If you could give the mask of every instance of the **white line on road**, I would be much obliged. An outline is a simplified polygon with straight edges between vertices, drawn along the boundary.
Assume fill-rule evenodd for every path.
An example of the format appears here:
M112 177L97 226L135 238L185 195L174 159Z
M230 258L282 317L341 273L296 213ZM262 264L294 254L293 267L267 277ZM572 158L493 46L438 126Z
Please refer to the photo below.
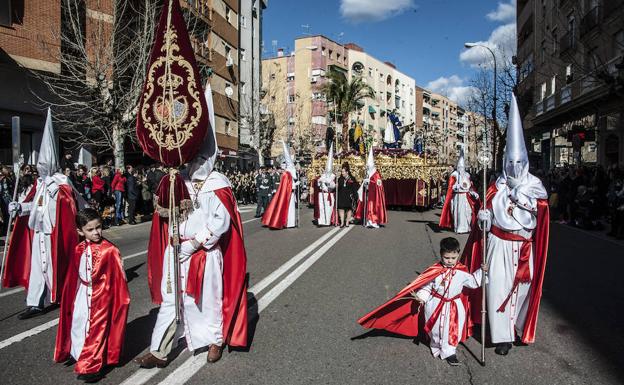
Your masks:
M242 222L242 224L244 224L255 221L259 220L261 218L253 218Z
M263 310L281 294L330 249L337 242L353 228L349 227L335 236L319 249L288 275L267 293L258 300L257 305L259 314ZM159 385L180 385L184 384L206 364L206 353L196 355L192 356L165 378Z
M256 295L269 286L293 266L307 256L330 237L336 234L339 228L334 228L322 236L299 253L293 257L255 285L248 289L248 293ZM163 369L138 369L135 373L125 380L121 385L140 385L148 382ZM181 370L185 372L194 373L199 370L206 361L205 354L194 355L185 361L177 370Z
M29 337L40 333L46 330L55 326L59 323L59 318L50 321L46 323L16 335L1 342L0 343L0 349L2 349L13 344L14 343L19 342Z

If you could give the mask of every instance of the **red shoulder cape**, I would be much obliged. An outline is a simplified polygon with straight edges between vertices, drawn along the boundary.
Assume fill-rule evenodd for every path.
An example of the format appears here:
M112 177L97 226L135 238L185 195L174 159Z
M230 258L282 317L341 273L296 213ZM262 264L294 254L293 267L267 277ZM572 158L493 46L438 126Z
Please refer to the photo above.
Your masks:
M453 220L451 210L451 201L453 197L453 192L452 188L456 181L455 175L449 178L448 185L445 200L440 219L439 227L444 228L453 229ZM470 194L466 194L468 202L471 207L472 212L471 219L471 225L475 224L477 213L480 207L480 203L479 199L475 198ZM473 186L471 182L471 190Z
M67 269L75 248L78 241L78 236L75 223L76 207L73 190L70 185L60 185L57 195L57 207L55 226L51 235L53 277L51 297L53 302L59 302ZM34 233L28 226L29 216L17 216L10 238L6 259L6 266L2 283L4 287L12 287L21 286L28 290L31 264L31 250ZM23 202L32 202L36 191L37 183L36 182Z
M75 367L75 372L80 374L95 373L99 371L106 365L113 365L119 362L124 341L130 296L119 250L111 243L104 239L101 243L91 245L93 255L91 311L89 315L90 327L81 353ZM71 350L71 335L72 319L76 294L80 284L79 269L80 258L86 247L86 242L82 242L75 247L75 251L71 264L68 269L61 302L60 319L57 333L54 360L58 362L63 362L69 359Z
M313 210L314 219L317 220L320 218L320 202L322 190L317 186L315 181L314 201ZM339 222L336 217L336 210L332 210L330 221L331 225L335 225ZM334 209L336 204L335 199L336 199L335 192L330 192L330 203L334 204Z
M385 193L381 176L377 170L370 179L370 182L368 186L367 201L367 207L366 220L379 224L383 224L387 223L387 218L385 197ZM362 219L364 207L363 201L358 201L358 205L354 217L357 219Z
M281 176L279 187L276 193L271 200L262 218L262 223L266 226L273 229L282 229L286 226L288 218L288 212L292 191L292 175L288 172L284 172Z
M533 343L535 340L536 329L547 257L549 233L549 208L547 199L538 199L537 225L533 235L533 275L529 297L529 302L525 327L521 337L523 343ZM475 221L463 252L461 260L464 264L468 266L470 272L473 272L481 266L483 254L482 251L482 232ZM472 323L481 324L481 288L471 291L471 305L471 309ZM488 189L486 197L486 207L491 210L491 201L497 191L496 185L493 182Z
M412 282L400 291L391 299L371 312L360 318L357 322L365 328L376 329L382 329L390 332L412 337L418 336L420 328L419 321L419 303L412 297L410 293L421 288L436 278L445 269L439 262L427 269ZM466 321L462 334L461 341L465 340L467 333L467 323ZM467 267L458 263L456 269L463 271L468 271ZM463 296L464 307L468 310L467 303L467 298Z
M231 226L229 231L220 238L219 245L223 254L223 330L224 342L230 346L236 346L243 347L247 346L247 306L246 253L244 243L242 221L236 205L236 201L230 188L222 188L214 191L219 199L227 209L231 219ZM163 257L168 241L168 221L160 217L158 213L154 213L148 250L148 282L152 299L155 304L162 304L161 285L163 270ZM200 302L205 268L205 250L200 250L191 256L186 292L195 298L196 303Z

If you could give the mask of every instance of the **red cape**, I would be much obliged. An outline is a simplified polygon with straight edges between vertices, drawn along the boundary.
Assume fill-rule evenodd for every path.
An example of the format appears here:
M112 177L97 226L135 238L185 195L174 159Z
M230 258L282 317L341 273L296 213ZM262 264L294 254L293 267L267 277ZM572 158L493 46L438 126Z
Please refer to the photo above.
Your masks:
M51 298L53 303L60 300L67 269L74 252L78 239L75 221L76 213L76 205L72 186L65 184L61 184L57 194L56 217L55 226L51 235L51 244L53 276ZM17 216L10 238L6 259L6 266L2 282L3 286L7 288L21 286L28 290L31 264L31 250L34 233L28 226L29 216ZM37 188L37 181L23 202L32 202Z
M421 324L419 322L419 302L414 299L410 293L421 288L433 280L445 270L445 267L438 263L427 269L412 282L391 299L371 312L360 318L357 322L365 328L376 329L382 329L390 332L412 337L418 336ZM460 341L465 340L467 336L468 316L466 320ZM464 265L457 263L456 269L462 271L467 272L468 268ZM462 301L466 310L468 310L467 296L462 295Z
M75 372L80 374L95 373L99 371L105 366L119 363L124 340L130 297L120 253L116 246L104 239L100 244L91 244L93 258L92 263L92 282L91 311L89 315L90 326L83 348L75 367ZM61 303L60 318L56 340L54 360L58 362L63 362L70 358L71 350L71 330L75 299L80 283L79 271L80 258L86 247L86 242L83 241L75 247L75 251L70 268L68 270Z
M287 171L282 174L278 190L271 200L262 218L262 224L273 229L282 229L287 226L288 213L292 191L292 175Z
M440 228L444 228L453 229L453 220L451 210L451 201L453 197L453 192L452 188L456 182L455 176L451 175L449 178L447 190L445 200L440 219L439 226ZM471 226L474 226L476 219L478 209L479 211L480 204L479 200L475 198L470 194L468 192L467 198L472 211ZM471 190L473 189L473 185L471 181Z
M387 223L387 218L385 198L385 194L381 176L377 170L370 179L370 183L368 184L366 220L379 224L383 224ZM363 215L364 205L362 201L358 201L358 204L356 212L354 216L357 219L362 219Z
M529 293L529 302L525 327L521 337L523 343L533 343L535 340L536 329L540 303L547 256L549 233L549 208L547 199L538 199L537 226L533 233L533 277L531 283L531 289ZM462 262L468 266L470 272L473 272L481 267L482 259L482 232L478 227L477 223L473 223L472 230L470 234L461 258ZM471 312L472 320L475 324L481 324L481 289L476 289L471 292L472 306ZM497 192L497 188L495 184L491 184L486 195L486 207L491 210L491 203L492 199Z
M246 253L243 238L243 227L234 196L230 188L222 188L214 191L218 198L227 209L231 219L231 226L229 231L220 238L219 243L223 256L223 330L224 342L230 346L247 347L247 308ZM152 301L156 304L162 303L161 284L163 269L163 256L168 243L168 221L154 212L148 251L148 280ZM206 250L201 249L191 256L186 292L195 298L196 303L200 302L205 265Z

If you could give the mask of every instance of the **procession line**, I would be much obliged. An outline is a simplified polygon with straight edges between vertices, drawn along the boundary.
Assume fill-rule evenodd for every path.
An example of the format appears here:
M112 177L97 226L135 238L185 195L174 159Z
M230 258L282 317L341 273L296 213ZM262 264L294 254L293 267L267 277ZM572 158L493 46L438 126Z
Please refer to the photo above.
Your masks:
M248 289L248 293L255 295L259 294L263 290L270 285L287 271L307 256L322 243L337 232L340 228L335 228L329 231L307 247L259 282ZM139 385L147 383L163 369L138 369L137 371L120 384L123 385ZM192 356L177 369L183 370L185 372L196 372L201 366L197 367L198 364L206 363L205 353Z
M258 307L258 314L268 307L273 301L287 289L306 271L325 254L335 244L353 228L349 227L340 232L314 253L268 292L258 300L257 305L252 305ZM207 365L206 360L207 352L192 356L165 378L159 385L183 385L202 368Z
M24 288L20 287L8 291L2 292L0 294L0 298L14 294L24 291ZM147 254L147 250L145 250L140 252L132 254L122 258L123 261L130 259Z

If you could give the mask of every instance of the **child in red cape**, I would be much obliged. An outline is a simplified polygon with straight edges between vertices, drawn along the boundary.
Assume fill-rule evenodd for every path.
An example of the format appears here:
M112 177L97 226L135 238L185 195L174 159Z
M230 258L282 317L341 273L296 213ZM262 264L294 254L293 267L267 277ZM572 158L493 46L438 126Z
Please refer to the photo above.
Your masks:
M57 334L54 358L56 362L63 362L72 358L76 360L75 372L78 373L78 379L88 383L96 382L103 378L103 370L108 365L114 365L119 362L124 340L128 309L130 298L120 253L117 247L102 237L102 219L96 210L88 208L79 212L77 216L78 233L85 239L76 246L74 255L67 273L61 303L60 320Z
M458 262L460 250L459 242L455 238L449 237L441 240L440 245L441 261L428 268L410 284L403 289L392 299L358 320L361 325L366 328L386 330L395 333L415 337L419 334L419 319L420 311L424 308L424 324L422 328L428 335L430 339L430 347L433 355L447 361L450 365L455 366L461 364L456 356L456 349L459 342L463 341L467 338L468 302L468 297L464 292L464 288L479 288L481 280L481 269L470 275L466 266Z

